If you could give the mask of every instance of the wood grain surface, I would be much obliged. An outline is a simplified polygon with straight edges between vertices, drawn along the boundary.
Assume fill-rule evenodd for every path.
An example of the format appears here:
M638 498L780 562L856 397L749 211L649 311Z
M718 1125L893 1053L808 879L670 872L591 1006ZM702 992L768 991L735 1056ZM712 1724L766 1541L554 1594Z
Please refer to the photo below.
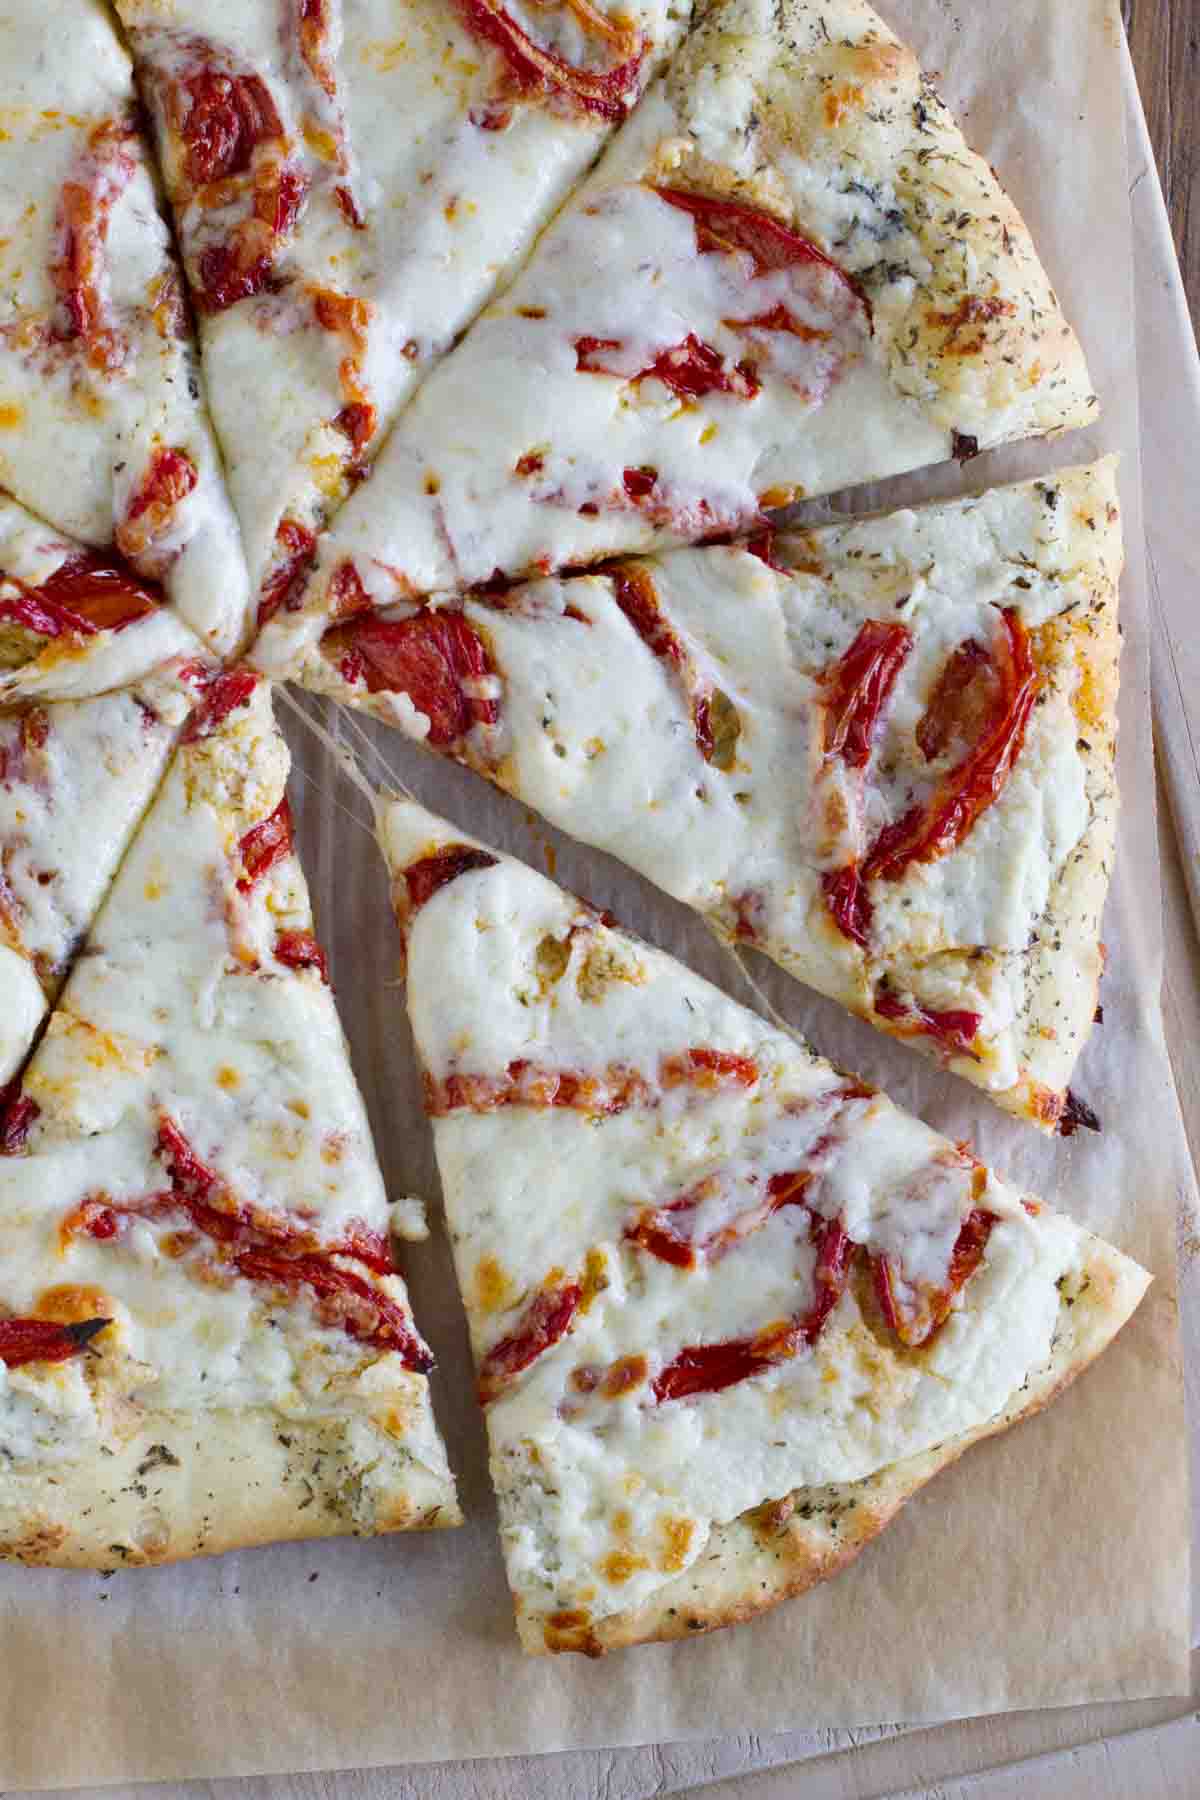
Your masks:
M1200 333L1200 0L1122 0L1122 11L1175 240L1194 325Z

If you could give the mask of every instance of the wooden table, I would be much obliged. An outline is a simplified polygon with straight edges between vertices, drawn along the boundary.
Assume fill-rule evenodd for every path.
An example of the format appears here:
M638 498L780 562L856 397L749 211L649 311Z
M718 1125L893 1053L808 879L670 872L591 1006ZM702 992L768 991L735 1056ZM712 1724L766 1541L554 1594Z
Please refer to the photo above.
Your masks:
M1122 0L1122 11L1171 222L1193 320L1200 331L1200 0Z

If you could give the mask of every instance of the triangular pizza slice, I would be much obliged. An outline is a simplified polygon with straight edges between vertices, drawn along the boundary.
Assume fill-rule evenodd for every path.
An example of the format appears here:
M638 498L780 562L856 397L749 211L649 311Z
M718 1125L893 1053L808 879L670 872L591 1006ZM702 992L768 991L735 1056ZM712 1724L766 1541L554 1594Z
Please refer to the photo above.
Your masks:
M457 608L402 605L334 627L301 666L305 683L365 708L489 777L571 834L616 855L709 919L720 936L764 950L793 974L982 1087L999 1105L1048 1129L1096 1121L1067 1095L1073 1068L1093 1023L1103 959L1101 920L1114 839L1120 532L1114 458L966 498L719 547L695 548L470 597Z
M269 667L286 667L327 617L367 604L584 563L615 553L745 531L785 503L1015 439L1089 422L1097 409L1080 348L1055 299L1023 221L986 163L972 152L915 60L862 0L719 0L622 129L597 169L546 232L520 275L428 382L394 431L367 488L346 507L320 548L318 568L298 613L280 618L260 650Z
M151 111L201 331L206 378L262 618L271 617L310 558L315 532L359 478L401 405L511 270L677 40L691 7L682 0L553 0L530 6L487 0L177 0L117 0Z
M194 345L167 226L159 213L152 166L139 128L132 65L101 0L11 0L0 23L0 58L6 77L4 129L0 139L0 484L53 525L101 551L115 545L145 579L161 579L180 615L215 652L226 653L241 643L248 625L248 587L242 547L201 396Z
M93 1567L163 1561L268 1540L455 1524L460 1513L429 1399L430 1354L415 1327L392 1255L388 1227L421 1236L420 1208L412 1201L390 1210L333 1001L292 836L285 786L288 761L264 681L239 668L211 680L5 1118L0 1187L0 1552L30 1561Z
M913 1492L970 1444L1041 1408L1102 1350L1135 1308L1150 1278L1138 1265L1038 1201L1019 1194L957 1146L523 865L485 850L410 802L382 806L378 823L406 941L409 1009L424 1075L454 1252L477 1362L506 1562L525 1648L592 1652L743 1620L843 1568Z

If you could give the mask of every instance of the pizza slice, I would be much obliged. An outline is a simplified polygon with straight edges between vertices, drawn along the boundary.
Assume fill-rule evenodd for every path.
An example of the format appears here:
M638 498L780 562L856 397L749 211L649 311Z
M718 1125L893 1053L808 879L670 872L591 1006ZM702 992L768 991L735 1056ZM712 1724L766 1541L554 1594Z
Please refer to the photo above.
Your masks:
M1080 348L1056 301L1023 222L984 160L973 154L913 57L862 0L718 0L544 237L520 275L428 382L394 431L368 486L343 512L321 546L316 572L297 614L279 619L260 649L265 667L289 667L328 619L367 604L583 564L620 552L749 531L789 501L1093 419L1096 408Z
M248 628L248 586L241 543L202 402L195 353L167 227L159 214L151 165L138 126L131 64L101 0L11 0L0 23L0 58L6 73L5 122L0 138L0 485L57 528L106 553L114 545L144 580L161 580L179 615L216 652L235 649Z
M424 1076L456 1265L470 1325L519 1637L527 1651L601 1651L744 1620L844 1568L916 1490L971 1444L1041 1409L1103 1349L1137 1306L1150 1278L1135 1262L988 1171L965 1145L955 1145L524 866L485 850L410 802L382 806L378 822L406 941L409 1008Z
M262 618L272 616L310 559L316 530L356 483L402 403L519 259L678 37L690 7L681 0L542 0L530 7L487 0L220 0L118 0L153 121L201 331L206 377Z
M479 593L451 606L405 603L333 626L298 669L305 684L363 708L483 774L574 836L614 854L707 918L722 938L757 947L808 984L980 1086L1003 1108L1051 1130L1097 1121L1068 1091L1073 1069L1093 1022L1104 955L1100 928L1114 841L1118 583L1122 557L1114 458L951 502L619 563L604 570Z
M0 1086L16 1076L108 889L125 850L158 785L172 749L209 673L196 659L177 658L130 686L89 698L45 703L31 699L0 711Z
M5 1119L0 1179L0 1551L27 1561L91 1567L164 1561L268 1540L455 1524L460 1514L429 1397L430 1354L415 1328L388 1234L423 1235L420 1207L409 1200L389 1209L293 847L285 781L289 759L272 717L268 684L238 668L209 681L150 814L131 847Z

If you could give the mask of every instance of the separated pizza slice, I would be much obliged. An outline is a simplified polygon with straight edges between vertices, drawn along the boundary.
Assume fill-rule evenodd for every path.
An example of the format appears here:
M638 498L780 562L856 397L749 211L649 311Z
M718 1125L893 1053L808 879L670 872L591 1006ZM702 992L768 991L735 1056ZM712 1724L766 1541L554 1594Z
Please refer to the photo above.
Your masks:
M971 152L918 64L862 0L719 0L630 118L597 169L546 232L520 275L428 382L394 431L371 479L329 532L300 612L279 619L259 651L267 667L288 667L327 620L371 603L582 564L616 553L746 531L788 501L1093 419L1096 406L1079 346L1061 312L1023 222L986 163Z
M293 847L285 785L288 761L264 681L239 668L210 681L144 826L134 841L6 1118L0 1193L0 1552L30 1561L90 1567L162 1561L275 1539L456 1524L454 1485L431 1413L426 1350L394 1267L388 1227L419 1237L424 1227L415 1201L389 1209Z
M1101 926L1116 820L1117 587L1123 555L1112 458L968 498L720 547L695 548L475 596L453 608L404 604L333 627L300 666L303 682L367 710L476 769L579 839L611 852L706 917L722 937L758 947L804 981L980 1086L1003 1108L1049 1129L1096 1121L1067 1091L1093 1021L1103 960Z
M150 108L200 326L206 379L262 618L271 617L310 560L315 532L355 483L404 400L517 262L680 35L690 0L557 0L508 7L496 0L177 0L118 0Z
M16 1076L114 877L124 851L152 799L174 745L211 671L193 656L172 659L127 687L80 700L26 701L0 710L0 1085ZM35 604L50 606L44 586Z
M972 1443L1042 1408L1101 1351L1134 1310L1150 1279L1138 1265L1038 1201L1023 1197L957 1146L524 866L485 850L411 803L384 805L378 821L406 941L409 1009L422 1062L456 1263L477 1361L507 1568L525 1649L601 1651L744 1620L845 1567L916 1490Z
M131 63L101 0L13 0L0 23L0 58L7 78L0 158L0 484L53 525L105 553L114 545L145 580L161 580L180 617L215 651L225 653L242 642L248 625L248 585L242 548L201 397L195 352L167 227L158 210L151 163L138 126Z

